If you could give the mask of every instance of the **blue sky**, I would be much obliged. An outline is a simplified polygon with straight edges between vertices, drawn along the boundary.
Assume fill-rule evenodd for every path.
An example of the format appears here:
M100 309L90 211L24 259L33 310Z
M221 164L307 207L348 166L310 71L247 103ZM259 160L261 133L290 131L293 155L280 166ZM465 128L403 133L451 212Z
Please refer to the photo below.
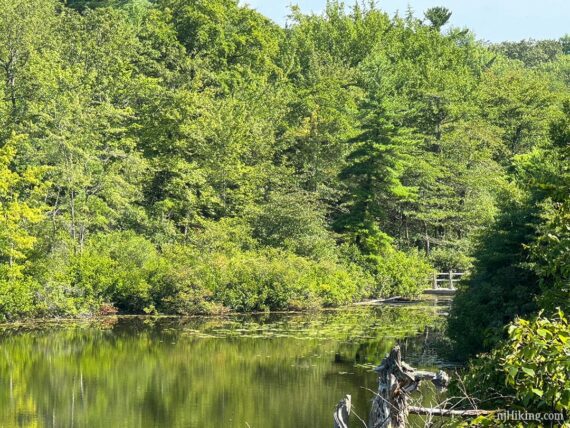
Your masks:
M445 6L454 12L450 24L459 27L467 27L475 32L479 39L493 41L493 42L507 40L558 38L570 32L570 0L379 0L379 4L382 9L392 14L398 10L404 14L409 4L420 18L426 9L433 6ZM280 24L284 24L289 4L297 4L306 12L312 11L321 12L327 0L244 0L244 2L268 16ZM351 5L353 0L349 0L344 2Z

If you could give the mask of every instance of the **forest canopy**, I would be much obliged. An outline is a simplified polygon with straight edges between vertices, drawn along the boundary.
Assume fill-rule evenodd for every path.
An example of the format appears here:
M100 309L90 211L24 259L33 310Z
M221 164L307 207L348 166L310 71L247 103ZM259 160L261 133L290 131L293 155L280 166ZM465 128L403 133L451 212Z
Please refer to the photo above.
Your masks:
M418 295L434 270L473 270L472 284L460 293L450 326L468 354L486 346L515 315L568 303L569 176L568 169L570 59L567 39L488 45L467 30L446 27L449 11L436 7L423 15L390 16L371 4L348 7L331 0L322 15L304 14L294 6L286 29L236 0L0 0L0 159L0 318L90 315L115 311L184 314L238 310L296 309L340 305L368 297ZM468 330L464 314L481 317L489 336L476 338ZM496 311L477 312L473 303L500 306Z

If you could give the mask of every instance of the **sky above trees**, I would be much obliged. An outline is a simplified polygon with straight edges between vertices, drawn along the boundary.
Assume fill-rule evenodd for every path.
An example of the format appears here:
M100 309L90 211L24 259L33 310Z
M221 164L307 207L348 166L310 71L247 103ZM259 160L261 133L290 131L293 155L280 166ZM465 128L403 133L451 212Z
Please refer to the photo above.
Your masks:
M462 27L467 27L476 32L478 38L495 42L508 40L512 41L531 38L538 39L559 38L570 31L570 0L545 0L538 2L534 0L479 0L475 1L455 0L383 0L378 3L381 8L391 13L398 11L402 13L406 11L409 5L418 15L422 15L425 10L434 6L445 6L453 11L451 25ZM297 4L305 11L313 11L318 12L322 10L326 0L249 0L245 2L279 23L284 25L288 11L288 5ZM352 0L345 3L351 4Z

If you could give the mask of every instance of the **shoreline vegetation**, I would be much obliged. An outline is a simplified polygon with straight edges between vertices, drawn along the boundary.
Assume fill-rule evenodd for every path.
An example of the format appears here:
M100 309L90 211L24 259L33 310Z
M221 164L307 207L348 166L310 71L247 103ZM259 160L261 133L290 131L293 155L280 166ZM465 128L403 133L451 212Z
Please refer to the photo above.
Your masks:
M217 318L246 316L249 317L274 316L291 315L306 315L326 313L333 313L360 308L388 307L404 307L408 306L412 307L416 305L425 303L430 300L418 298L403 298L397 297L382 299L372 299L355 302L343 306L325 307L312 307L305 309L277 310L251 311L248 312L227 310L219 312L201 313L196 313L184 315L177 314L153 313L122 313L113 311L111 313L86 314L79 316L62 317L28 318L20 318L16 320L0 322L0 329L4 328L21 327L37 324L49 324L85 322L110 320L115 319L165 319L180 320Z
M433 272L468 271L470 276L460 283L448 319L447 332L456 357L470 362L463 385L488 405L570 412L569 352L570 274L570 35L554 40L530 40L492 44L480 41L470 30L449 26L450 11L441 7L391 17L369 1L347 6L331 0L321 14L304 14L294 5L285 29L236 0L0 0L0 223L0 322L12 322L28 318L73 318L112 313L182 315L294 310L340 307L366 299L420 296ZM490 398L478 385L499 394Z
M247 312L230 311L221 313L199 314L182 315L157 313L153 314L135 314L121 313L89 315L81 317L55 318L51 317L45 318L35 318L21 319L14 321L0 323L0 327L21 326L37 323L70 323L86 321L87 322L117 318L118 319L170 319L174 320L219 318L230 317L260 317L290 315L332 314L337 313L341 313L347 310L355 310L361 309L404 307L408 306L413 307L426 303L426 300L419 299L415 300L400 300L393 302L388 299L388 301L365 301L353 303L345 306L335 307L319 307L306 310L259 311Z

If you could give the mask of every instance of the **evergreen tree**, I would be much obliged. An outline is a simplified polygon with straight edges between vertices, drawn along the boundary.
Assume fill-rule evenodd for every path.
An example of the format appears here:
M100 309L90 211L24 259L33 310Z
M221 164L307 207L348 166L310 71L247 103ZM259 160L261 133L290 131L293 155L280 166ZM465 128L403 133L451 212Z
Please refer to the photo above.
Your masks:
M430 22L433 28L440 30L448 22L452 15L451 11L444 7L434 7L429 9L425 12L425 16Z
M411 145L415 142L409 129L396 128L391 122L386 107L376 99L371 101L363 108L362 131L351 143L353 148L347 158L348 164L339 177L344 181L348 195L341 209L347 213L342 214L336 222L340 231L348 232L356 244L366 253L376 253L384 249L391 240L382 230L388 223L399 201L414 197L414 189L403 184L401 178L409 160Z

